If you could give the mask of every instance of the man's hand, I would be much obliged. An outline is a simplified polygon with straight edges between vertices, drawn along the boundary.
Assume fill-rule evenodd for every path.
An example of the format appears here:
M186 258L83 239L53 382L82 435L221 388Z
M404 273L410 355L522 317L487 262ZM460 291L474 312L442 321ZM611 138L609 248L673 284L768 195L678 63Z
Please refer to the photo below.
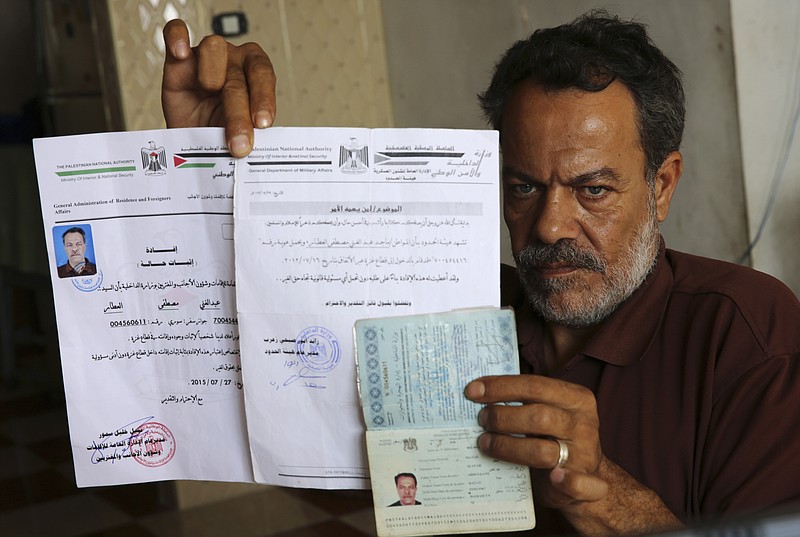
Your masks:
M167 127L224 126L226 133L226 139L230 152L236 157L243 157L249 153L253 145L254 127L262 128L270 126L274 120L276 109L275 89L276 79L270 59L259 45L250 42L236 47L218 36L207 36L194 48L190 47L188 29L182 20L177 19L169 22L163 30L166 52L162 84L162 105Z
M639 483L623 470L604 456L600 443L599 424L595 397L591 391L581 386L555 379L531 375L482 377L466 386L465 394L471 400L488 405L479 414L479 422L487 431L478 439L480 450L489 456L531 467L537 502L560 510L575 528L584 535L614 535L639 534L678 528L682 525L656 494ZM560 447L557 439L566 444L569 454L566 464L558 466ZM503 403L523 403L515 406Z

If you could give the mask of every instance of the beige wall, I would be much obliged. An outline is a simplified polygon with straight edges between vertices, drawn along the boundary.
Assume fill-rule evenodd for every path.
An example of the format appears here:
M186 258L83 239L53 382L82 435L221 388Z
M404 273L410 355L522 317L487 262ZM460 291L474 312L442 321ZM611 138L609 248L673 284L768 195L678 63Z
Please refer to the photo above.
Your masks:
M254 41L259 43L273 59L279 82L277 124L297 126L355 126L384 127L393 125L384 46L381 6L379 0L272 0L257 2L226 0L181 1L157 0L109 0L117 67L121 90L126 130L137 130L163 127L160 103L160 84L164 50L161 34L166 21L179 16L188 22L194 43L211 32L211 19L214 14L231 11L244 11L249 21L249 32L232 42Z

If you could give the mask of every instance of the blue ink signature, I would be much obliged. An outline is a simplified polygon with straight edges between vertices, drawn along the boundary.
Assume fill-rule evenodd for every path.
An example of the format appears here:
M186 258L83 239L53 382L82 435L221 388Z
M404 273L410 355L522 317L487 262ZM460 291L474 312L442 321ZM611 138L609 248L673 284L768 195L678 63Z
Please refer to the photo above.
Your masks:
M312 382L305 382L304 387L323 389L326 387L313 382L313 379L326 379L326 375L319 375L309 374L312 368L305 366L300 369L298 373L289 377L284 381L283 386L288 386L300 380L312 380Z

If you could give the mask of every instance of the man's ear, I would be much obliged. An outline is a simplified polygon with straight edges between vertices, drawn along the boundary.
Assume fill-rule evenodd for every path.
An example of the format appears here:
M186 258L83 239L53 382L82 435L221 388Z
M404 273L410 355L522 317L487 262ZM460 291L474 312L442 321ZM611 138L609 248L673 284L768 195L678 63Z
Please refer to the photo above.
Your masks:
M682 172L682 154L678 151L673 151L667 155L656 174L655 183L656 212L658 221L662 222L666 219L673 194L681 176Z

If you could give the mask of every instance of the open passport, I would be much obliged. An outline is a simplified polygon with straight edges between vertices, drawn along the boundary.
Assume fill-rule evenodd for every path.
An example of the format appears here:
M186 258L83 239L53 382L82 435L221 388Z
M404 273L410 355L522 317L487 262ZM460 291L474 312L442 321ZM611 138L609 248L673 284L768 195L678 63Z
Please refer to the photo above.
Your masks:
M514 314L512 309L481 308L438 313L357 320L354 330L360 398L367 430L366 438L378 536L403 536L522 530L534 527L535 521L529 468L487 457L477 448L477 440L483 429L477 425L477 414L482 406L464 397L463 391L468 382L480 376L519 373L519 364Z

